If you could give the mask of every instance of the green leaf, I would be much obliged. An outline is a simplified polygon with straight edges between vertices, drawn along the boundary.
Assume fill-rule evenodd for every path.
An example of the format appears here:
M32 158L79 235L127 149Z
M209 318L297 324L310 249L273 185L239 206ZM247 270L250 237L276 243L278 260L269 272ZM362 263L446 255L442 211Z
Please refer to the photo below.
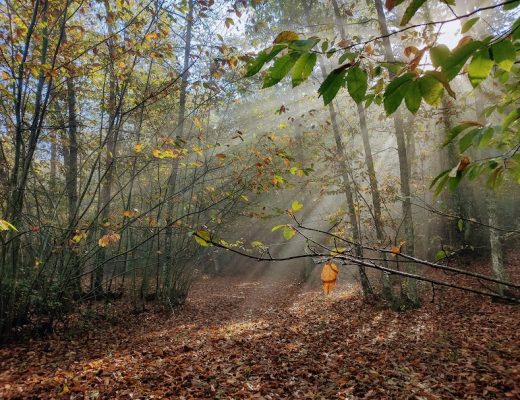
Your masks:
M297 201L299 200L295 200L292 202L291 209L294 212L298 212L303 206L303 204L299 202Z
M469 128L472 127L478 126L482 126L482 125L476 122L467 122L458 125L451 129L447 136L443 146L445 146L453 141L460 133Z
M314 37L309 39L301 40L296 40L290 43L288 46L291 49L303 52L308 52L319 42L319 38Z
M515 121L520 118L520 108L517 109L512 111L503 119L502 124L502 126L501 124L503 130L505 130Z
M256 59L249 63L245 76L248 77L252 76L256 74L261 70L264 65L270 61L282 50L287 47L284 45L276 45L264 50L257 55Z
M520 40L520 18L518 18L515 22L511 28L512 32L512 39L515 40Z
M416 76L412 73L405 73L405 74L396 78L388 84L384 94L384 108L388 115L389 115L396 111L403 99L413 78Z
M346 73L347 71L346 66L341 66L331 72L323 82L318 90L319 95L323 96L324 104L326 105L330 103L334 99L344 82Z
M461 46L456 48L451 54L446 61L442 62L442 70L446 75L446 76L449 81L453 79L460 71L466 62L473 53L477 50L482 47L482 43L478 41L471 41Z
M450 86L449 82L446 77L445 74L439 71L427 71L426 70L425 75L430 76L437 80L442 84L444 88L448 93L451 97L456 98L456 94L452 89Z
M416 81L412 81L406 93L405 98L405 103L409 111L415 114L419 109L421 104L422 96L419 83Z
M447 255L446 251L442 250L439 250L435 255L435 261L437 262L447 257Z
M407 24L415 14L420 7L427 1L425 0L412 0L411 2L405 11L400 23L401 26Z
M292 52L277 59L267 72L267 74L264 80L263 88L267 88L273 86L279 82L290 72L297 60L302 54L298 52Z
M429 189L431 189L436 185L438 181L447 175L451 170L452 169L448 169L443 171L435 177L430 185Z
M492 60L490 59L488 49L483 49L475 54L472 59L468 67L468 76L471 84L474 87L478 86L480 83L488 77L494 64Z
M296 234L296 230L291 226L290 225L286 225L283 231L283 235L285 239L290 240Z
M198 230L194 236L196 242L200 245L204 247L208 247L210 243L210 233L206 230Z
M430 75L426 75L418 79L421 94L427 104L434 106L438 105L441 101L444 88L441 82Z
M490 127L484 129L483 130L479 136L478 147L480 148L484 148L488 146L492 139L494 135L494 129Z
M482 131L480 127L475 129L471 130L462 137L459 141L459 151L462 153L468 149L472 144L475 138L479 138L478 137Z
M444 45L440 45L438 46L432 47L430 50L430 58L434 67L438 67L442 66L443 62L447 60L450 57L451 53L448 47Z
M292 86L295 87L302 83L309 77L313 70L317 60L317 55L314 53L304 53L296 62L292 70Z
M460 219L459 219L457 223L458 230L461 232L463 231L464 227L464 220Z
M346 77L347 87L348 91L350 95L356 103L360 103L364 100L368 86L367 79L367 73L359 67L355 66L350 69Z
M493 57L494 61L498 64L499 67L506 71L510 71L513 64L514 64L516 55L515 48L510 40L503 40L491 46L491 50Z
M520 5L520 0L518 0L504 5L503 8L506 11L511 10L515 8Z
M478 22L480 18L479 17L475 17L466 21L462 26L461 30L461 34L463 34L467 32Z
M280 229L285 227L287 225L285 224L281 224L283 225L278 225L272 228L271 232L274 232Z

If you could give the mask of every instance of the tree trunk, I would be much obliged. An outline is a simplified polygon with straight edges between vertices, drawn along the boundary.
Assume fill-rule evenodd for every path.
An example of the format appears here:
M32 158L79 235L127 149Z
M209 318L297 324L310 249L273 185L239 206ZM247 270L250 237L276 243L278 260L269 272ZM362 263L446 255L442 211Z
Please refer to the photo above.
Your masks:
M187 90L189 74L191 53L191 45L193 22L193 14L194 0L188 0L188 6L189 10L186 19L186 31L183 68L181 72L182 77L179 100L179 109L177 122L176 135L177 139L184 139L184 122L186 115L186 110ZM177 158L173 160L165 194L166 198L165 207L166 205L166 215L165 244L164 248L165 256L165 260L163 266L163 281L166 282L166 277L173 261L173 232L172 225L174 216L173 209L173 204L170 197L173 197L177 188L177 179L179 167L179 160Z
M377 239L382 243L385 239L384 234L384 225L382 220L381 205L381 200L373 160L371 147L366 120L365 106L361 102L357 104L357 108L362 138L366 164L368 172L373 206L373 216ZM341 39L347 40L346 32L342 23L340 9L337 0L332 0L336 26L339 31ZM383 296L388 299L392 298L392 291L388 274L382 273L381 278L381 282L383 290Z
M403 221L405 230L406 248L406 253L412 255L415 253L414 238L413 216L412 215L409 167L404 129L401 113L398 109L394 114L394 126L398 152L402 205ZM374 0L380 28L381 35L384 36L383 41L385 52L385 57L387 62L394 62L395 60L389 38L389 33L387 25L386 18L381 0ZM409 302L414 306L419 304L417 289L417 283L415 279L407 279L405 287L404 295ZM407 263L407 271L412 274L416 274L416 266L412 263Z

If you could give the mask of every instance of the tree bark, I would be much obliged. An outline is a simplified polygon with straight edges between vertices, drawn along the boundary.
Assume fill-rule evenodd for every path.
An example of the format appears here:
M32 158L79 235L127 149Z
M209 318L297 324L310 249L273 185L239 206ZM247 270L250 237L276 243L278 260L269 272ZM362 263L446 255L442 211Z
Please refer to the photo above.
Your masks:
M415 254L413 220L410 194L411 196L410 183L410 173L406 144L406 140L401 113L397 110L394 114L394 122L395 134L397 145L399 163L403 221L405 231L406 247L406 252L411 255ZM383 41L386 61L391 62L395 61L395 59L391 46L387 24L382 1L380 0L374 0L380 28L381 35L384 36ZM414 305L418 305L419 301L417 291L417 283L415 279L411 278L406 281L404 296ZM409 273L416 274L416 266L412 263L407 263L407 269ZM394 74L390 73L391 77Z

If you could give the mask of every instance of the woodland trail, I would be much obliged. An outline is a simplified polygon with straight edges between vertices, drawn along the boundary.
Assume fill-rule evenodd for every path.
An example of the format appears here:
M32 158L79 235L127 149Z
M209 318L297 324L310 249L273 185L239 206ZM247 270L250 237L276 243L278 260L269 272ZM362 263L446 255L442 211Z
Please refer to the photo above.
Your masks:
M55 337L0 349L0 399L261 399L493 399L520 398L520 310L515 306L493 304L488 300L449 291L444 292L442 301L419 309L399 313L364 304L351 286L340 284L329 297L322 294L318 285L304 288L293 280L263 277L234 277L199 279L186 304L173 315L162 313L144 313L110 328L99 321L99 330L71 339Z

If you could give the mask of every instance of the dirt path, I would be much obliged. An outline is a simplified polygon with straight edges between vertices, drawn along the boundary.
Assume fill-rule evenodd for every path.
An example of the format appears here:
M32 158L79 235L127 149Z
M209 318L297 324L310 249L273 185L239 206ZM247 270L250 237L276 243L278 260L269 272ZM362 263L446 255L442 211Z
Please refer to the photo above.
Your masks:
M318 287L308 290L289 280L229 278L202 279L194 288L186 305L173 316L153 313L142 314L140 320L97 333L92 331L78 340L55 338L22 346L0 350L0 399L60 398L67 399L162 399L407 399L505 399L520 397L520 313L518 307L492 304L488 301L455 293L457 306L427 305L419 310L399 313L366 306L348 285L341 286L328 298L321 294Z

